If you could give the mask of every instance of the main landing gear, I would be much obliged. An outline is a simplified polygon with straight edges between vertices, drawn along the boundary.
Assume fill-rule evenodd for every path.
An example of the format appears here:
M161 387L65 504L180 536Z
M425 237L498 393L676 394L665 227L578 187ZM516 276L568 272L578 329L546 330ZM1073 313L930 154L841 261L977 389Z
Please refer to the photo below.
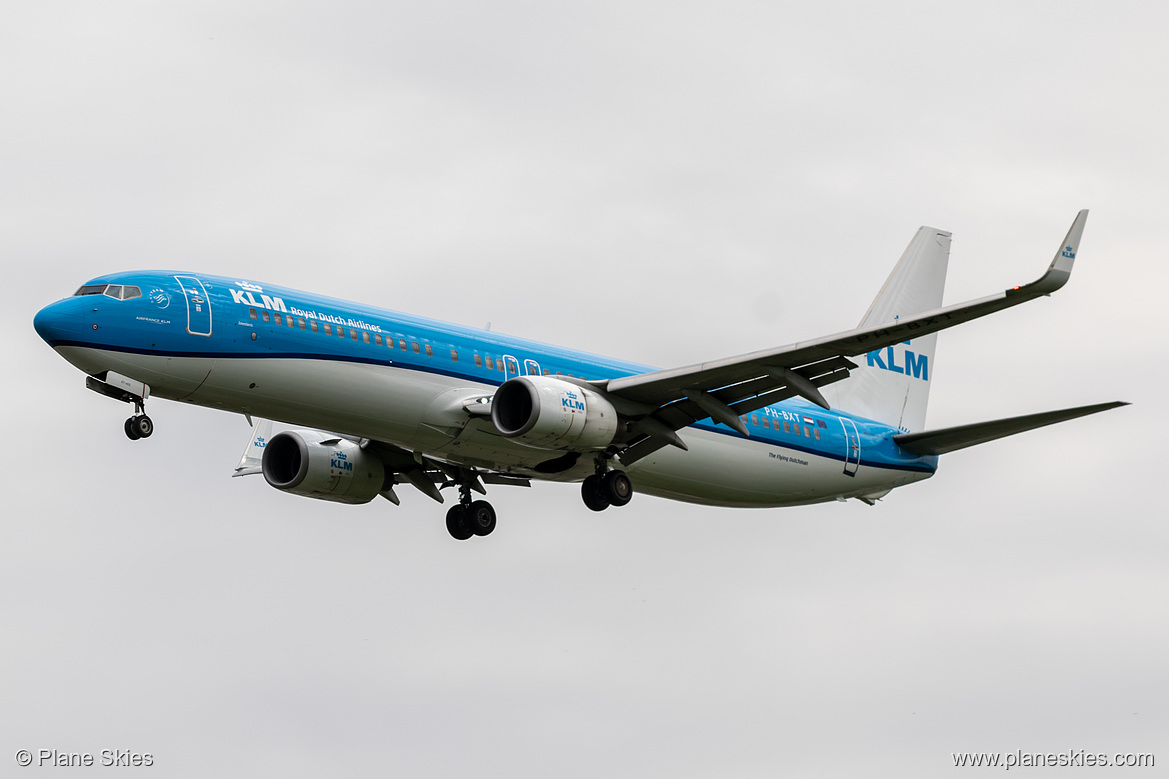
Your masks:
M581 490L584 503L592 511L601 511L611 506L623 506L629 503L633 495L633 486L627 474L620 470L608 470L604 460L598 459L596 472L583 481Z
M151 437L154 427L152 420L144 412L144 406L142 402L135 402L135 415L125 420L124 427L125 434L132 440Z
M496 527L496 513L490 503L484 500L471 500L469 483L459 484L460 502L448 510L446 517L447 530L455 540L466 540L474 536L488 536Z

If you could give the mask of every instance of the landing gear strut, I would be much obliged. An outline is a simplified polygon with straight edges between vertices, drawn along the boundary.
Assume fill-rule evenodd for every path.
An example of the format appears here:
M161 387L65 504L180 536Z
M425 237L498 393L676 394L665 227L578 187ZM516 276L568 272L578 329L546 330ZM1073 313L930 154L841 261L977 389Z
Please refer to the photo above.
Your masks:
M471 500L469 483L459 484L460 502L448 510L446 517L447 530L455 540L466 540L473 536L487 536L496 528L496 513L490 503L484 500Z
M593 511L602 511L611 505L620 507L628 504L633 495L633 486L627 474L620 470L607 470L607 464L603 458L598 458L596 473L586 478L582 484L582 497L586 506Z
M132 440L137 440L143 438L147 438L151 436L154 428L152 420L144 412L144 404L140 401L135 401L135 415L127 419L124 424L124 431L128 438Z

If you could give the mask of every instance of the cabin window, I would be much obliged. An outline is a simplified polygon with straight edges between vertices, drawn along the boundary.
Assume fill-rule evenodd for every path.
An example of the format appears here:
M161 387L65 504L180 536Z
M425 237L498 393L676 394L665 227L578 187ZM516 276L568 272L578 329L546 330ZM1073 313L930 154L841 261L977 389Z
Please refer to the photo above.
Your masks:
M783 423L783 429L784 433L786 433L790 434L791 431L789 422L786 419Z
M427 344L426 346L425 344L425 352L426 356L433 356L433 351L431 345Z
M332 328L330 323L326 322L323 325L323 330L324 334L328 335L332 335Z
M489 369L494 370L494 362L492 356L486 356L485 359L486 363L486 367Z
M275 324L283 324L282 315L278 312L274 312L273 317Z
M336 328L336 333L339 337L344 338L346 334L345 328L339 324Z
M482 363L483 364L481 355L475 353L474 358L474 363L476 367L482 367Z
M270 321L270 316L268 311L264 309L261 313L262 320L266 323Z
M297 324L300 330L306 330L306 320L302 318L297 318Z
M362 331L362 339L365 344L369 344L371 340L368 331Z
M285 320L286 318L286 324L291 328L295 328L296 324L294 317L290 315L286 315Z
M380 346L383 344L383 340L381 335L379 334L375 334L375 345Z
M416 341L412 341L412 349L415 354L420 353L420 344Z
M759 426L759 420L757 415L752 413L751 417L751 421L753 426Z
M496 361L497 369L498 371L506 373L505 368L504 360L502 358Z
M762 425L765 429L770 429L770 425L769 418L763 416Z
M813 431L813 435L815 440L817 440L817 441L821 439L821 434L819 428L814 428Z
M803 429L804 436L807 438L811 437L810 433L810 429L806 426L804 426Z
M312 333L317 333L319 329L317 321L311 320L309 323L309 327Z
M457 350L453 349L451 349L451 357L452 361L457 362L459 358L458 359L458 355Z
M546 368L542 370L542 375L547 376L551 375L549 369L546 369Z
M255 308L249 308L249 315L250 319L254 321L258 319L258 315Z

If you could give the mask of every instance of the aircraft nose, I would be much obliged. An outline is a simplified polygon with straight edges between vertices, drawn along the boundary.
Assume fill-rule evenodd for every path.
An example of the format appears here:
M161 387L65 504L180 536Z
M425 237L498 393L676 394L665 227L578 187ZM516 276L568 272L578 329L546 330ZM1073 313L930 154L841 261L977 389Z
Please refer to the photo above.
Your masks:
M33 326L39 336L51 346L55 346L59 342L77 339L84 327L83 321L79 313L69 310L76 307L67 305L69 301L63 300L49 305L41 309L34 317Z

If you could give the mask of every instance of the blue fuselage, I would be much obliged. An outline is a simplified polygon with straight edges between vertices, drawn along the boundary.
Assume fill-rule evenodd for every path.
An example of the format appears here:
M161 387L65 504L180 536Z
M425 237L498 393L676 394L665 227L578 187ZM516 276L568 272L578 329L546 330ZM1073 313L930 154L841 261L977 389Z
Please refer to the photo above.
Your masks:
M94 376L112 370L149 384L153 395L386 442L450 460L540 477L533 466L542 458L483 429L474 436L446 413L438 399L452 390L489 395L507 379L528 374L600 380L645 373L652 368L531 341L270 285L202 274L162 271L115 273L92 280L78 294L49 305L38 313L33 324L42 338L83 371ZM791 490L763 484L737 497L738 478L726 489L700 483L692 493L685 487L706 457L700 452L669 451L640 464L648 491L675 498L728 505L787 505L872 493L930 476L938 458L913 456L897 448L889 426L791 398L742 417L750 437L704 419L681 433L701 441L718 441L711 456L724 459L732 448L736 463L762 461L746 468L753 478L796 479ZM677 478L659 474L689 456L692 461ZM577 479L582 474L571 471L552 478Z

